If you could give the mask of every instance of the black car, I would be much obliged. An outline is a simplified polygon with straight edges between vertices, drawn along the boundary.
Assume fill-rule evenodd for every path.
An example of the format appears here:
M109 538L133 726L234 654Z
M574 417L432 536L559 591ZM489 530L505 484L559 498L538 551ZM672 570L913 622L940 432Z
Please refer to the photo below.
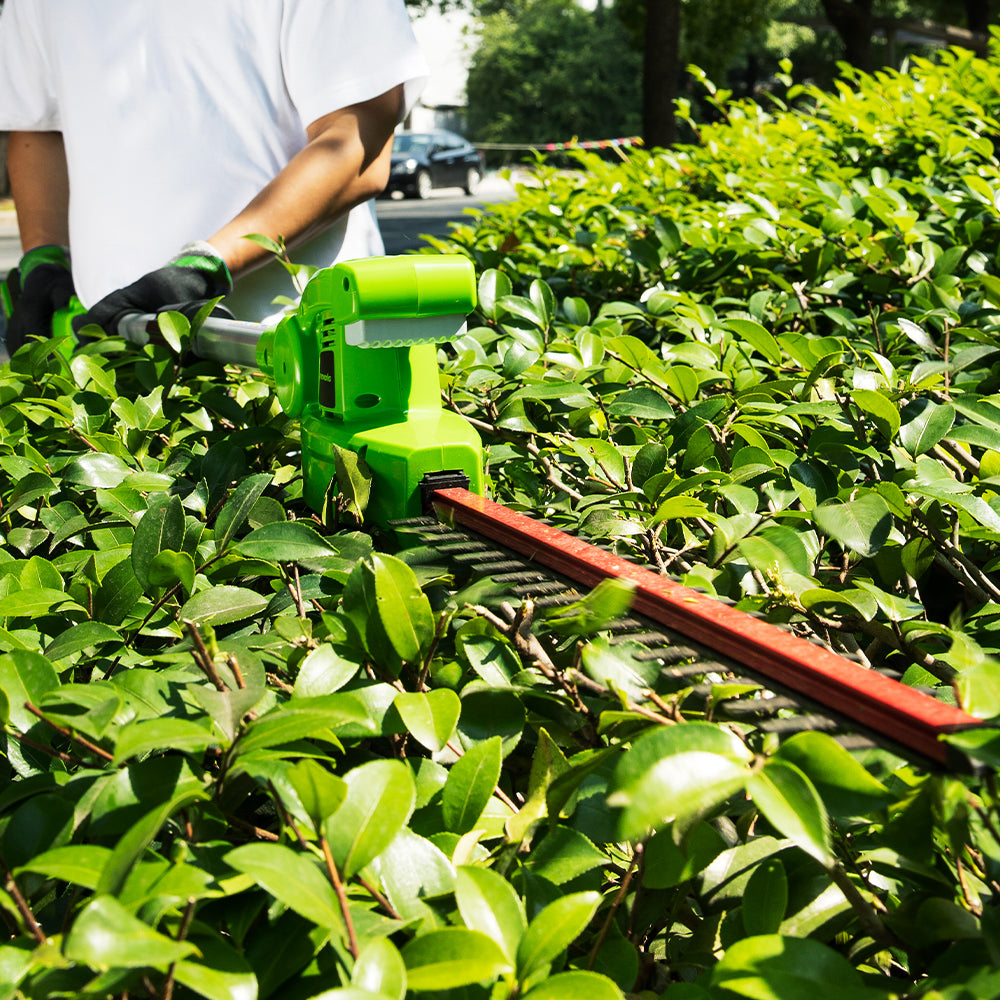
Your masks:
M483 156L463 137L448 131L439 130L431 132L403 132L395 134L390 177L385 193L389 195L398 191L409 197L428 198L433 188L460 187L470 196L476 193L484 172Z

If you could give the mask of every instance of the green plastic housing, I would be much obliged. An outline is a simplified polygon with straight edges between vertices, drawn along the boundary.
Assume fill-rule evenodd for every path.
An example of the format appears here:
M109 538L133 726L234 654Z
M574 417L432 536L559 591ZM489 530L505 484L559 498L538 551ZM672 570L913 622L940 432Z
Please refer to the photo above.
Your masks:
M442 409L435 343L460 335L477 298L473 263L460 255L373 258L340 264L317 273L307 285L297 312L281 321L274 332L263 336L258 346L258 364L273 375L283 410L301 421L305 502L320 512L336 474L335 447L358 451L373 473L368 519L378 523L422 513L420 484L425 474L452 471L467 475L472 492L483 493L483 451L479 435L462 416Z

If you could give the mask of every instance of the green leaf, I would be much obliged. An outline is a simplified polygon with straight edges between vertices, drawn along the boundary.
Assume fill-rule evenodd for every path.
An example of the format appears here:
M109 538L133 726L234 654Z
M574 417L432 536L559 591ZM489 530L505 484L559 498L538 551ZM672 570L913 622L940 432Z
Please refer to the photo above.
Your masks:
M760 811L772 826L825 866L829 867L833 861L827 812L814 786L797 766L773 757L747 781L747 790Z
M712 987L738 996L760 1000L815 1000L827 997L846 1000L874 1000L885 995L880 991L865 989L860 976L846 959L827 946L814 940L768 935L749 938L733 943L712 971Z
M596 892L578 892L563 896L544 907L530 923L522 938L517 950L517 968L518 978L523 981L540 971L570 945L586 928L594 914L600 901L600 894Z
M350 878L385 850L408 821L415 804L416 790L412 772L402 761L375 760L351 769L345 777L348 788L346 799L336 813L327 819L323 830L343 878Z
M358 453L333 444L333 452L337 484L340 493L346 502L346 510L359 523L363 520L370 498L372 479L372 471Z
M852 399L856 406L872 418L884 438L891 441L900 428L901 420L899 412L894 403L883 393L872 390L858 389L853 392Z
M678 820L684 825L699 818L743 787L749 773L746 767L752 755L732 733L707 723L692 722L682 725L660 728L639 738L617 764L609 790L608 805L622 809L617 822L623 839L643 838L650 829L654 830Z
M487 269L481 274L478 284L478 291L479 307L484 316L492 320L499 319L498 301L511 293L511 281L503 272L493 269Z
M608 627L612 623L624 616L631 606L635 591L635 585L629 581L611 577L601 581L581 599L559 608L545 615L546 624L560 634L590 635Z
M173 794L156 805L137 821L131 824L115 845L104 869L96 889L99 894L119 894L132 870L150 844L173 815L188 805L208 797L202 788L181 783Z
M216 626L249 619L258 615L268 606L268 600L255 592L246 588L231 586L217 586L207 590L201 591L188 600L178 613L181 621L190 621L199 626L209 624Z
M740 340L745 342L769 361L775 364L781 364L781 351L776 340L762 325L752 320L733 318L727 318L725 324Z
M472 747L451 767L442 794L442 807L444 820L448 830L460 834L467 833L475 827L493 794L500 776L501 762L501 737L494 736Z
M351 981L353 986L390 1000L405 1000L407 989L407 980L405 963L397 948L389 941L383 938L376 938L364 945L354 965L351 975Z
M62 471L61 476L64 481L86 488L113 489L121 484L125 478L136 471L116 456L106 453L88 453L73 459Z
M793 735L784 741L777 752L776 757L796 765L813 783L829 811L835 816L855 816L866 815L873 809L891 802L893 797L886 787L866 770L847 750L828 735L820 732L801 732Z
M361 662L346 658L331 644L324 644L311 651L301 663L294 687L295 698L320 696L336 692L351 680L361 669Z
M955 408L950 404L936 404L926 398L917 398L906 406L901 414L903 421L899 431L900 442L913 458L929 450L948 434L954 422L956 414Z
M185 536L185 513L179 496L163 496L153 499L136 528L131 554L132 566L136 577L147 593L150 587L149 572L150 565L155 557L166 550L175 552L182 549Z
M146 583L150 588L171 587L179 583L189 595L193 592L196 578L196 567L193 558L186 552L164 551L157 554L149 564L146 575Z
M410 566L395 557L375 554L371 561L374 578L374 592L378 614L387 637L398 656L405 662L419 662L433 640L435 633L435 622L428 599L421 591L414 572Z
M455 692L446 688L438 688L425 693L415 693L403 692L396 696L394 705L408 731L420 744L433 752L438 752L445 747L455 730L461 711L461 700Z
M820 505L814 512L815 521L820 530L834 538L846 548L862 556L871 556L878 552L888 539L893 523L892 514L885 500L877 494L867 494L848 502L831 501Z
M236 748L240 754L249 754L262 749L279 746L322 734L328 731L335 732L339 726L371 726L366 710L358 699L346 692L312 698L294 699L278 706L248 724Z
M245 557L271 562L294 562L335 555L337 550L312 527L304 522L281 521L268 524L256 529L232 546L233 551Z
M706 869L726 848L726 843L712 825L703 821L694 826L679 845L675 842L671 831L665 830L656 833L647 843L643 858L644 871L643 886L653 889L669 888L692 878Z
M45 656L52 661L56 661L107 642L121 642L122 638L116 630L100 622L86 621L61 631L44 651Z
M542 984L531 989L523 995L523 1000L624 1000L624 995L611 979L592 971L570 971L559 973L545 980Z
M200 957L182 960L175 967L176 980L195 993L210 1000L256 1000L258 993L257 977L253 968L235 947L220 937L199 935L193 939L201 953Z
M535 845L524 866L534 874L555 885L562 885L595 868L608 865L608 856L583 834L566 826L558 826L547 832L541 842Z
M479 983L489 983L512 970L511 965L497 943L481 932L455 927L447 927L420 935L408 943L401 951L406 966L408 988L415 992L448 990Z
M778 858L768 858L755 868L743 892L741 911L745 933L749 936L776 933L784 918L788 903L788 881L784 866Z
M307 758L299 761L285 772L285 778L291 786L317 831L321 829L323 823L339 809L347 795L347 786L344 780L328 771L317 761Z
M0 598L0 618L33 618L54 612L65 613L72 610L83 612L83 608L63 591L44 588L27 590L18 590Z
M102 872L112 853L110 848L97 845L73 845L55 848L37 855L16 870L34 872L50 878L57 879L91 890L96 889Z
M259 474L244 479L238 486L219 512L215 522L216 547L219 552L223 551L228 543L246 522L254 505L274 478L269 474Z
M21 732L26 732L39 720L25 708L25 703L30 702L37 705L45 694L59 686L58 676L51 662L42 654L25 650L15 650L0 656L0 689L6 696L9 706L9 722Z
M175 718L161 718L146 720L137 720L129 723L120 730L116 739L113 763L117 766L132 757L137 757L156 750L165 750L200 753L209 747L219 745L219 738L202 725L190 720Z
M481 932L497 943L511 962L516 960L517 950L527 925L523 904L513 887L506 879L490 869L467 866L457 868L456 876L455 897L462 918L468 928Z
M157 325L167 344L179 355L186 349L186 345L190 338L191 325L189 320L182 313L168 310L157 314Z
M196 947L189 942L178 942L157 932L133 915L112 896L104 895L91 899L75 919L65 940L64 953L69 960L95 969L132 968L152 967L164 971L173 963L183 959L197 951Z
M308 920L339 932L344 930L343 920L333 887L317 864L306 856L280 844L246 844L225 854L225 862L234 869L247 875L278 900Z

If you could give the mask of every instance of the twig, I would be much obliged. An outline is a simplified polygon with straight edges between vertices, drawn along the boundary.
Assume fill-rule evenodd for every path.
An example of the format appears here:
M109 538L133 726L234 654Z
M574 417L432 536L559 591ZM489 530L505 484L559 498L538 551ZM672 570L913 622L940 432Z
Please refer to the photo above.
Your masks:
M590 955L587 966L587 970L593 970L599 951L605 940L615 916L622 903L638 864L643 855L644 845L641 841L635 844L629 866L624 876L606 917L598 934Z
M276 834L256 826L232 814L224 813L224 817L229 824L244 830L252 834L259 839L274 843L279 842L281 838Z
M360 875L356 875L357 882L376 900L390 918L394 920L401 920L403 919L384 895L373 885Z
M834 883L841 891L856 914L864 931L884 949L897 949L906 951L906 947L885 924L873 907L863 896L851 880L841 863L835 860L826 870Z
M234 654L230 654L227 659L227 663L231 670L236 681L238 688L242 690L246 688L246 683L236 657Z
M983 912L981 901L973 894L967 879L964 866L960 857L955 857L957 877L967 907L971 913L977 917L981 917Z
M285 693L290 694L294 693L294 687L283 680L273 673L266 673L266 681Z
M26 900L22 894L13 876L4 861L0 858L0 871L3 875L6 890L13 899L18 910L36 941L40 944L44 944L47 939L41 927L35 918Z
M185 911L177 934L176 941L181 942L185 941L191 925L197 900L193 897L189 897ZM169 966L162 993L162 1000L172 1000L176 973L176 961Z
M199 666L218 691L225 693L229 690L218 673L213 660L194 622L185 619L184 624L192 638L195 648L194 658Z
M29 712L67 738L78 744L109 763L113 761L113 755L81 736L47 718L39 709L30 702L25 702L24 706Z
M345 888L341 880L328 842L325 837L320 834L320 843L327 869L337 896L346 927L348 936L349 948L354 959L358 958L360 950L353 922L349 909L349 904Z
M8 734L14 737L17 741L54 759L57 759L67 764L81 767L85 766L84 762L65 753L54 749L32 739L21 733L11 730Z

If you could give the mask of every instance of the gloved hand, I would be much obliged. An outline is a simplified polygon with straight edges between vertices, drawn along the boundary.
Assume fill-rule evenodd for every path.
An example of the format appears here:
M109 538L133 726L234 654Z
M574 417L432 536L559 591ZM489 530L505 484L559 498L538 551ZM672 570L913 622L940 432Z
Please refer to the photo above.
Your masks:
M21 258L14 281L8 280L13 287L13 309L6 325L5 340L8 353L12 355L32 335L51 336L53 316L68 305L74 292L68 248L57 245L43 245L30 250Z
M168 309L176 309L190 312L189 306L198 307L208 300L226 295L232 290L233 284L227 265L208 242L189 243L163 267L148 273L131 284L107 295L74 321L74 329L79 330L87 324L97 324L110 334L116 334L119 320L129 313L155 313Z

